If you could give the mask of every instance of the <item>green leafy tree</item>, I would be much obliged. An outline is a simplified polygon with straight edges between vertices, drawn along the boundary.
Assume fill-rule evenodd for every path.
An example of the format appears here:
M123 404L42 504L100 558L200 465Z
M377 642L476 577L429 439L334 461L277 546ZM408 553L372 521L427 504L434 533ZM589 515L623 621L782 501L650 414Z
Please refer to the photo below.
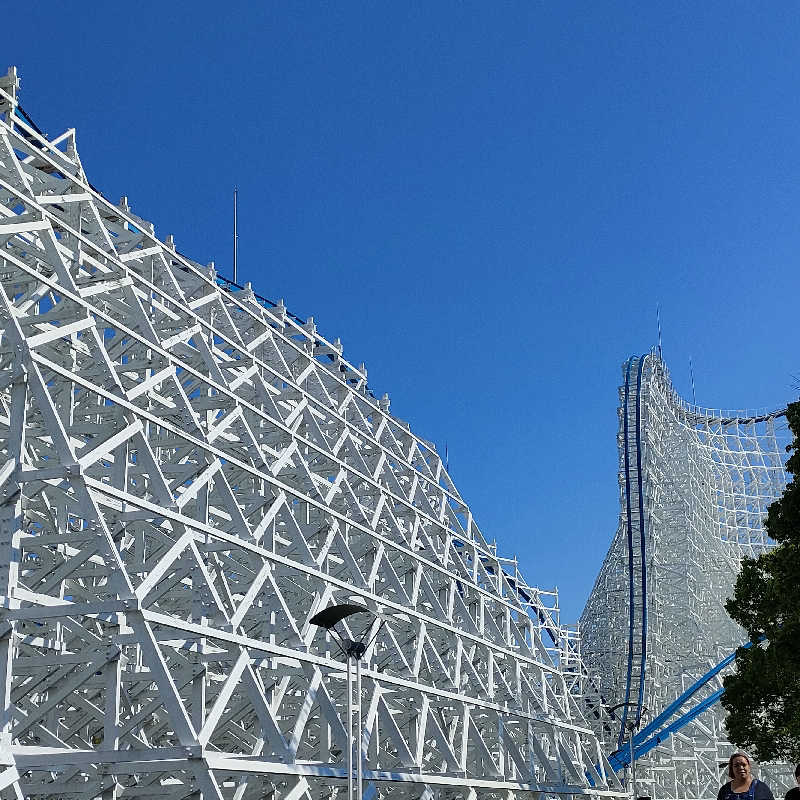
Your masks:
M777 760L800 761L800 479L800 401L788 405L787 418L793 437L787 469L793 478L782 496L770 506L766 523L767 532L779 545L756 559L745 559L737 579L733 596L725 605L729 615L747 630L752 647L738 649L736 655L736 672L724 679L725 692L721 701L728 714L726 722L731 741L747 749L759 760Z

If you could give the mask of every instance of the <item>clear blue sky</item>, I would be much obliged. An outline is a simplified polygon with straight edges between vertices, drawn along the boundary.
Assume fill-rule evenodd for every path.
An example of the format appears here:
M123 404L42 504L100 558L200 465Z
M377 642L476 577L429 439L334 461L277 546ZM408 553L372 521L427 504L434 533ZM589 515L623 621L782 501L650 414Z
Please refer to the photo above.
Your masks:
M348 359L366 363L374 393L389 392L394 413L449 455L451 473L485 533L505 556L517 553L530 581L560 590L564 620L577 619L618 520L616 391L624 358L648 350L656 340L656 305L662 303L663 349L679 391L690 397L688 359L693 358L698 403L725 407L780 406L797 394L800 203L800 16L795 3L428 2L187 2L89 3L16 3L4 10L3 61L21 69L23 107L50 136L74 125L83 162L92 183L113 201L126 194L135 212L154 222L160 238L172 233L181 252L230 274L233 185L240 193L240 279L304 317L313 315L323 335L342 338Z

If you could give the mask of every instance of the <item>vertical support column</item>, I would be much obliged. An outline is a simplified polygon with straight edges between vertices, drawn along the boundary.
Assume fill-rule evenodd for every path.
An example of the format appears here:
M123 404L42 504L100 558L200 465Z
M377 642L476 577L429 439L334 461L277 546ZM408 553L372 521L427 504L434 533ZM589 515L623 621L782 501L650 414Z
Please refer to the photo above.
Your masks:
M112 658L105 666L105 712L103 736L103 744L105 750L117 750L119 745L118 727L120 711L121 679L121 653L119 647L112 646L110 654Z
M19 80L16 67L12 65L5 76L0 77L0 88L10 99L0 96L0 113L4 113L7 124L13 130L14 120L14 110L17 104L17 92L19 88Z
M191 720L192 724L197 731L201 730L205 720L206 692L206 673L205 666L202 661L202 656L200 652L193 652L189 660L193 668L196 672L192 680L191 697Z
M9 608L19 603L13 598L19 575L20 547L20 535L23 524L22 487L13 474L7 481L0 497L0 595ZM18 361L11 392L8 449L9 460L7 467L13 469L18 476L25 447L25 429L27 414L27 370L21 362L25 355L23 348L18 346L15 350ZM0 633L0 725L0 750L11 746L12 714L11 692L13 665L14 632L12 624L7 624Z
M508 760L506 752L504 722L503 713L497 712L497 743L498 765L501 777L506 777L508 770Z
M13 665L14 629L12 623L5 623L0 631L0 691L2 691L2 708L0 708L0 753L9 752L12 741L11 733L13 718L11 712L11 692Z
M199 637L196 641L196 647L192 650L189 660L195 673L192 679L191 688L191 709L190 718L195 730L200 731L205 721L207 692L207 678L206 667L203 657L206 647L206 637ZM204 585L198 565L191 571L193 599L192 604L192 619L195 624L204 625L206 621L205 613L207 606L206 590L200 590L199 586ZM209 488L207 483L198 495L196 503L203 522L207 522L208 516ZM211 537L206 533L204 539L203 559L207 562L207 556Z
M111 660L104 666L105 684L105 699L103 741L103 750L119 750L118 726L120 713L121 691L121 677L122 659L120 647L112 646L110 654ZM118 793L118 788L115 780L112 785L102 790L101 800L116 800ZM102 764L98 770L102 782L107 771Z

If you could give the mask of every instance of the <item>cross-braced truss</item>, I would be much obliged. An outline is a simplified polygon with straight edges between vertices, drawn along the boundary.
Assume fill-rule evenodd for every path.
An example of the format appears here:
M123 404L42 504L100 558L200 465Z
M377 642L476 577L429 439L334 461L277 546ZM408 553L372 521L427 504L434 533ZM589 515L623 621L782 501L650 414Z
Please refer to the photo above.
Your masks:
M625 763L629 728L639 731L636 738L640 792L658 798L714 798L720 785L720 766L731 753L718 700L728 660L719 669L715 667L748 638L728 616L723 605L731 594L742 556L756 556L772 545L762 526L768 507L785 488L785 409L773 413L719 412L688 405L675 393L661 358L654 353L626 361L620 393L620 524L581 618L582 696L608 749L622 748L621 762ZM601 709L621 703L614 720Z
M484 539L433 447L415 435L366 389L366 371L343 359L341 345L247 290L221 286L213 270L181 256L123 201L115 207L89 186L71 130L49 142L19 116L15 72L0 80L0 590L0 792L3 797L66 798L334 798L346 793L348 726L346 666L327 633L308 622L316 612L334 603L358 601L389 622L371 621L373 638L363 661L362 737L353 750L363 758L365 797L440 798L514 797L518 793L620 795L621 788L542 637L561 637L552 601L522 580Z

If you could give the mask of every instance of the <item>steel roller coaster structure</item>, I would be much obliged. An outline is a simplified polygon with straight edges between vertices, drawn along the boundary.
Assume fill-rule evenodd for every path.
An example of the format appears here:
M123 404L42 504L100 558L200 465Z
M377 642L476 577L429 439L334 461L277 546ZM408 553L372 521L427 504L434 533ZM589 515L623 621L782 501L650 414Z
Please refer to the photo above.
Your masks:
M672 391L663 362L654 353L626 364L620 429L623 518L578 629L560 625L557 594L534 587L486 541L436 451L368 390L366 368L345 360L340 341L325 339L313 323L184 256L123 200L113 205L87 181L72 130L49 140L20 107L16 69L0 79L0 704L0 798L201 798L205 800L338 800L345 796L410 800L624 797L622 738L633 721L646 786L655 797L714 797L724 736L716 710L720 670L742 634L719 611L740 557L767 547L760 518L785 481L773 414L747 418L716 415L688 406ZM367 609L340 622L339 636L367 642L354 697L350 669L330 632L312 623L319 612L345 602ZM622 718L607 709L623 697Z
M786 486L785 460L788 437L784 408L770 413L730 412L705 409L684 402L674 389L659 352L627 360L620 392L619 454L620 522L581 618L580 629L582 699L601 739L613 751L611 761L617 769L630 763L628 744L632 732L640 792L659 798L714 798L720 785L721 769L732 749L728 741L719 704L724 674L732 667L735 649L746 641L746 634L728 617L723 604L731 594L742 557L755 557L773 545L762 526L769 506ZM761 765L776 790L793 784L790 770L780 765ZM599 710L620 703L620 715L612 721Z
M182 255L123 201L112 205L86 179L72 129L52 139L45 138L19 105L16 69L0 79L0 710L0 796L20 798L167 798L311 800L346 797L357 763L365 798L512 798L517 795L619 797L626 793L582 713L558 654L562 637L555 594L534 588L486 542L433 446L416 435L368 390L366 369L345 360L340 342L325 339L313 324ZM369 609L342 622L340 636L367 640L357 698L349 694L350 669L327 630L311 623L317 612L345 602Z

